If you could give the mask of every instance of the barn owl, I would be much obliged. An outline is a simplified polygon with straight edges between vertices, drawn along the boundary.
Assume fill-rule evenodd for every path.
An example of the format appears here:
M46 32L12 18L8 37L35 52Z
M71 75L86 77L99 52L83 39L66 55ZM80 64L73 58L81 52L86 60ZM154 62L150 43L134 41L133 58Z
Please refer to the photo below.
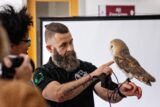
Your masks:
M113 39L110 43L110 47L113 57L113 58L115 62L118 66L125 73L129 80L133 78L135 78L144 83L150 86L151 86L151 82L155 82L156 81L154 77L145 70L134 57L132 57L127 46L124 42L125 41L123 41L119 39Z

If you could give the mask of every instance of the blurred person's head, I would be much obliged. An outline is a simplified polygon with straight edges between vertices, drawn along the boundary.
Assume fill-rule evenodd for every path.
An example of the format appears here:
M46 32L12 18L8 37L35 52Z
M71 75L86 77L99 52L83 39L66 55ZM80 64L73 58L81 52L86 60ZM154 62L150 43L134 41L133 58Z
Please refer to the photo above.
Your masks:
M27 54L28 49L30 45L31 41L29 38L29 30L30 26L34 25L33 24L32 17L27 13L27 9L28 8L24 7L19 11L18 12L16 11L15 10L12 6L8 5L5 6L4 5L0 11L0 20L2 21L2 25L6 31L9 39L11 49L10 54L19 55L20 53L24 53Z
M9 50L9 44L8 39L6 33L4 28L3 30L3 28L0 24L0 61L1 63L3 59L7 54L8 56Z
M2 80L2 75L4 74L8 74L10 77L12 73L13 74L15 75L12 76L16 79L26 80L26 81L30 80L32 74L32 70L33 70L29 61L28 55L26 55L20 54L20 57L23 57L24 61L22 62L21 66L15 67L11 65L14 65L15 65L15 63L13 64L13 60L11 62L11 60L8 55L9 54L10 46L9 42L7 37L8 37L5 30L1 25L0 23L0 77ZM8 69L7 70L10 72L6 73L7 71L4 73L4 68L2 71L2 67L3 69L4 67ZM13 73L13 68L16 71L15 74ZM15 59L14 61L15 62Z
M72 36L68 28L64 24L58 23L51 23L47 25L46 26L45 35L46 47L48 50L52 55L52 60L57 66L66 70L67 71L72 71L76 69L79 65L80 63L76 56L76 52L74 51L73 40Z

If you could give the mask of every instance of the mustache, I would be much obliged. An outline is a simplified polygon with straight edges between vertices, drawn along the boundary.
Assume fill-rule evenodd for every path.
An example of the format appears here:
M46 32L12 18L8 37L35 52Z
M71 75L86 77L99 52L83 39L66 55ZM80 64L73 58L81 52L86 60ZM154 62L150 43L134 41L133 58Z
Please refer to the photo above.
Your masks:
M71 56L76 57L76 55L75 51L69 51L65 53L64 56L65 57Z

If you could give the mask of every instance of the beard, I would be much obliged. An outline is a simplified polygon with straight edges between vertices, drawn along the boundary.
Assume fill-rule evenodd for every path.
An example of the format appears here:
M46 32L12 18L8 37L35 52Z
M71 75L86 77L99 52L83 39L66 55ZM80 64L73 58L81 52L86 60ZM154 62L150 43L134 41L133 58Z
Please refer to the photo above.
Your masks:
M80 61L77 59L75 51L69 51L64 54L64 56L60 55L56 49L55 48L54 53L52 57L53 62L59 67L62 68L68 72L71 72L76 69L80 66Z

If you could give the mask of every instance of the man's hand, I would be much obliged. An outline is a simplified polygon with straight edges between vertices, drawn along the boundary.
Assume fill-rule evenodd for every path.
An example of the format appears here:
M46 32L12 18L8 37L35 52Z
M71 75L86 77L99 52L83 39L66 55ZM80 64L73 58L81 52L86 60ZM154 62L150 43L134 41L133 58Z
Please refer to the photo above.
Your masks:
M127 83L129 82L125 82L121 84L120 91L123 95L128 96L137 96L138 99L140 99L142 95L142 89L138 86L132 82Z
M108 63L104 64L98 68L93 72L90 74L92 78L93 77L98 77L104 74L108 75L111 74L112 74L112 70L109 66L113 64L115 62L113 61L109 61Z

